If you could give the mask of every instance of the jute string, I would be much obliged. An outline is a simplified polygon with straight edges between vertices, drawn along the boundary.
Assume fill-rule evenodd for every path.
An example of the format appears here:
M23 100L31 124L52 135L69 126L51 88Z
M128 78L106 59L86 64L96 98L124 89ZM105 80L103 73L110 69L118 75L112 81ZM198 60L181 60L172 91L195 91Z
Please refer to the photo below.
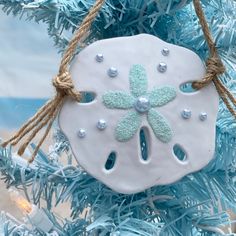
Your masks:
M82 22L80 26L76 31L65 52L62 58L60 66L58 75L53 79L53 85L56 89L56 95L53 99L48 102L30 119L19 130L19 131L8 140L1 144L4 148L9 144L13 146L17 144L22 141L22 143L18 149L18 153L21 157L29 144L35 137L42 128L47 127L42 137L36 147L33 153L29 162L33 161L43 143L48 135L50 130L57 115L63 104L63 102L66 97L70 97L75 100L79 102L81 99L81 94L75 90L69 70L69 65L77 48L78 43L82 41L89 32L91 25L94 21L97 15L105 0L96 0L94 5L90 10L88 14Z
M207 68L205 77L202 80L193 82L193 88L197 89L201 89L206 86L213 82L219 95L232 115L236 118L236 109L235 111L236 104L236 100L229 90L227 89L218 77L220 75L224 73L225 72L225 68L219 56L212 36L204 14L203 10L201 6L200 0L193 0L194 5L196 13L199 19L204 35L206 41L208 45L210 54L209 57L206 62L206 66Z
M66 97L70 97L79 102L81 99L81 94L75 90L69 70L69 66L77 47L78 43L82 41L89 32L90 28L105 0L96 0L95 3L75 33L66 50L62 58L58 75L53 80L53 84L56 89L56 96L42 107L27 123L23 125L15 135L8 140L2 143L3 148L9 144L13 146L23 141L18 150L18 154L22 155L29 144L35 137L42 128L47 127L42 137L36 147L29 162L34 160L41 146L48 135L50 130L57 115L63 104L63 102ZM202 80L193 82L193 87L196 89L201 89L213 82L220 96L229 110L234 116L236 119L236 112L233 107L236 106L236 100L230 92L217 77L226 71L219 56L202 8L201 5L200 0L193 0L196 13L199 19L207 43L210 51L210 55L206 63L207 69L205 77Z

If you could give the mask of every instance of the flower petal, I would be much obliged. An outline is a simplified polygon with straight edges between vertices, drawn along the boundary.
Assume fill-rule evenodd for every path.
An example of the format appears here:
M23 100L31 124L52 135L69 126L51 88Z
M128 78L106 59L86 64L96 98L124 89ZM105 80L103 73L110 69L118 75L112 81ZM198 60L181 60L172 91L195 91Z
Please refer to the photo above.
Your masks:
M150 109L148 113L148 121L149 123L152 128L155 135L158 139L165 143L168 143L171 139L173 135L172 131L168 122L163 116L153 109Z
M108 108L113 109L115 108L120 109L127 109L132 108L135 100L132 96L125 92L119 91L112 91L105 93L102 97L103 104Z
M147 77L145 69L142 65L136 64L138 65L133 65L130 71L129 77L130 83L130 89L133 96L138 97L146 94L148 85Z
M141 115L134 111L131 111L127 113L118 124L115 131L115 135L117 140L121 142L123 142L127 141L132 138L137 131L141 124Z
M164 105L173 100L176 96L176 92L175 88L171 87L163 87L161 88L154 88L148 95L148 97L152 107L158 106L159 107Z

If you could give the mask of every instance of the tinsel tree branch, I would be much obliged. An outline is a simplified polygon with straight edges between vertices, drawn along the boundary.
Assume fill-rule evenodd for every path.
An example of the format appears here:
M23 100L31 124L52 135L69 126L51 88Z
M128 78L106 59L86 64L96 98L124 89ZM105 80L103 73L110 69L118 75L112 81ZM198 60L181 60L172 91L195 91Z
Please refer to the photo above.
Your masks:
M144 192L133 195L123 195L114 192L86 173L79 167L71 166L71 155L68 142L60 131L56 136L56 144L47 155L41 151L38 155L35 164L28 165L8 149L0 149L0 168L2 176L8 187L14 186L25 191L26 195L36 204L40 204L40 199L46 199L49 218L56 224L60 224L63 232L63 236L71 235L75 232L79 235L94 235L104 236L108 235L149 236L155 235L166 236L193 236L220 235L221 226L230 225L230 218L226 210L236 211L236 190L235 186L236 172L236 129L235 122L221 102L217 124L216 151L214 160L203 170L187 176L173 185L154 187ZM190 1L184 0L107 0L92 28L87 43L97 39L144 33L154 34L167 41L192 49L204 60L208 54L206 44ZM25 15L28 20L42 21L48 25L48 32L54 39L58 47L62 50L66 45L71 34L84 17L94 0L39 0L34 1L24 0L0 0L0 4L7 13L21 16ZM235 75L236 53L235 13L236 5L235 0L202 0L205 12L222 59L227 68L227 73L220 78L232 91L236 91ZM50 211L55 197L57 206L66 201L71 201L71 212L72 220L66 220L59 223ZM64 167L60 162L60 154L68 156L68 163ZM5 223L6 235L10 235L10 224ZM80 218L80 214L84 212L84 208L89 210L85 218ZM32 186L31 194L27 192L28 186Z
M73 221L67 221L63 222L61 227L73 231L76 226L78 230L90 232L98 232L102 235L118 232L122 235L180 235L184 232L188 235L207 235L207 231L212 236L211 228L215 229L230 224L230 218L227 212L227 209L236 210L235 206L236 202L235 198L236 190L234 186L234 181L236 177L236 165L235 167L236 153L234 148L236 145L235 128L228 129L228 123L230 120L230 114L224 113L224 119L219 118L217 129L217 147L215 159L203 170L197 173L189 175L173 185L154 187L142 193L131 195L127 195L119 194L111 190L79 168L72 166L69 160L68 165L64 166L60 163L60 155L64 152L68 155L70 160L70 150L68 142L62 133L58 131L56 135L56 143L48 156L41 151L37 157L35 164L25 164L20 157L13 155L10 149L1 149L0 156L0 168L4 179L8 187L13 186L22 189L32 184L31 198L34 204L39 204L41 199L46 199L48 211L52 206L54 196L56 199L56 205L66 201L71 201L71 214ZM81 219L80 215L84 212L84 208L89 210L85 218ZM70 235L65 230L64 235Z
M95 40L113 37L131 35L142 33L147 33L155 35L167 41L178 45L187 47L196 52L205 60L208 54L207 47L198 20L190 0L120 0L116 1L112 0L107 0L102 8L91 29L90 35L85 43L90 43ZM89 0L85 1L79 0L71 0L67 1L63 0L0 0L0 4L6 13L25 17L26 19L38 22L44 22L48 27L48 34L54 39L55 44L63 51L76 28L81 22L95 0ZM228 81L235 77L236 49L234 44L236 40L236 33L235 29L236 15L235 16L236 2L233 0L202 0L203 7L208 19L212 33L221 56L225 58L224 63L226 64L228 75L226 79Z
M89 40L114 37L128 35L132 35L140 33L149 33L160 37L165 40L181 45L191 46L196 50L203 49L204 40L200 31L195 14L191 4L187 4L192 0L153 0L149 1L145 0L133 1L121 0L117 1L111 0L107 0L92 28ZM66 36L68 31L73 32L82 20L94 2L93 0L84 1L78 0L63 1L65 0L38 0L34 1L30 0L0 0L0 4L6 13L20 16L25 15L27 19L39 22L45 22L48 26L48 32L55 40L60 47L64 47L68 40ZM213 32L219 46L232 49L231 45L235 40L235 16L234 12L236 5L235 0L204 0L202 2Z

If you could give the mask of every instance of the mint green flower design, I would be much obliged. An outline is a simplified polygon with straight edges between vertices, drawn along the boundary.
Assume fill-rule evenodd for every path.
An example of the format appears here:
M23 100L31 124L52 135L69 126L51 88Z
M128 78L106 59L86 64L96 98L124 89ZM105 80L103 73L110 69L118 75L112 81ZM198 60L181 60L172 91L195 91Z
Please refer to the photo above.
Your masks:
M112 109L131 109L119 122L115 130L115 136L118 141L124 142L130 140L138 130L141 126L143 114L147 116L147 120L153 131L156 137L161 141L165 143L169 142L173 135L171 128L167 120L158 112L153 108L163 106L176 98L176 90L172 87L168 87L168 86L160 88L154 87L152 91L148 92L147 90L148 86L148 82L146 73L145 68L141 65L137 64L132 66L130 70L129 78L130 86L130 94L124 91L109 91L105 93L102 97L103 103L107 108Z

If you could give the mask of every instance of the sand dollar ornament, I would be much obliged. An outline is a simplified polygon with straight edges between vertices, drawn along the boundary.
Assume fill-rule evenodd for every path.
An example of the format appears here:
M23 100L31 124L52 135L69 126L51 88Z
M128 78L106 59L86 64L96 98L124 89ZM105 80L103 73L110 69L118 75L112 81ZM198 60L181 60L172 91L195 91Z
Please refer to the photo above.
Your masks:
M130 194L139 192L153 186L173 183L188 174L199 170L206 166L213 157L215 146L215 129L218 106L218 94L212 84L198 91L192 89L191 82L202 78L205 74L205 68L199 57L193 52L185 48L166 43L158 38L147 34L143 34L135 36L110 39L98 41L85 48L75 59L71 68L71 73L75 87L84 95L80 103L67 99L60 113L59 118L60 127L69 140L74 154L79 164L90 174L117 192Z

